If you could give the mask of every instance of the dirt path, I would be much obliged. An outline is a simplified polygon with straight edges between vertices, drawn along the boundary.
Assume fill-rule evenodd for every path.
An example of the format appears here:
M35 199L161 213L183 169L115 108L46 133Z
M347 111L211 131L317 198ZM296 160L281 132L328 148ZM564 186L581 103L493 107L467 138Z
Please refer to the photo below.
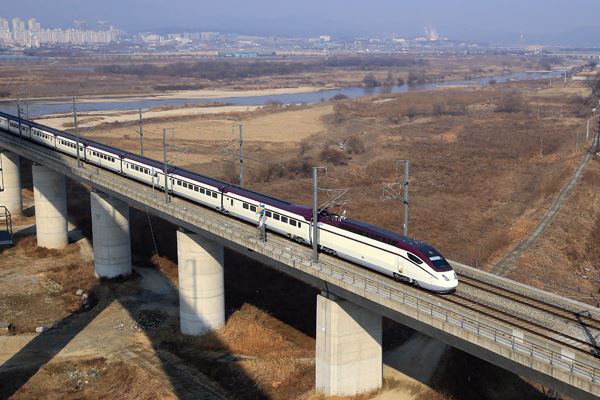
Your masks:
M535 229L526 239L521 242L508 254L495 265L491 272L498 275L506 275L513 269L516 262L531 246L536 240L552 222L564 203L571 193L580 177L594 155L593 151L587 151L574 173L567 184L563 188L549 209L543 217ZM596 148L599 138L599 133L594 137L592 148Z

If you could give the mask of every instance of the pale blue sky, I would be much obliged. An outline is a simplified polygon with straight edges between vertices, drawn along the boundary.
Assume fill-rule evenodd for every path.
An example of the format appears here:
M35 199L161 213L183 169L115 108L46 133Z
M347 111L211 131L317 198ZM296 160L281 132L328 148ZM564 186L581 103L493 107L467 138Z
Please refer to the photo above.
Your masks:
M36 17L46 26L71 27L73 19L81 19L93 23L98 19L108 20L127 31L152 30L163 28L228 31L232 32L283 35L314 35L324 33L336 35L389 35L393 33L410 36L422 33L425 25L435 26L442 34L450 37L486 41L517 39L521 31L529 41L545 38L561 39L561 35L550 35L565 32L574 37L586 38L586 31L598 31L600 27L600 0L572 0L568 1L550 0L450 0L306 0L302 1L272 0L226 0L212 1L190 0L1 0L0 15L7 17Z

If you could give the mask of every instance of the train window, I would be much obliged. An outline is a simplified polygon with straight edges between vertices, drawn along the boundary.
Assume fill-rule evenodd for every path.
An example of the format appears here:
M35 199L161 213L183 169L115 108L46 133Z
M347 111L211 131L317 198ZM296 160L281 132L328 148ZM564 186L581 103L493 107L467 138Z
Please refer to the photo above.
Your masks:
M277 220L278 222L280 218L280 217L279 215L274 213L273 215L273 219Z
M182 182L182 186L185 188L188 188L188 186L187 182Z
M198 186L194 186L194 190L197 192L199 192L199 187Z
M272 217L272 212L267 210L265 213L268 218Z
M211 191L207 189L206 191L206 195L209 196L211 196L212 192Z
M257 208L256 206L252 205L251 204L250 209L252 212L256 212Z
M288 223L288 218L284 216L283 217L282 215L281 220L283 223Z
M200 187L200 192L201 194L205 194L205 189L201 188Z
M295 226L293 227L297 226L297 224L295 220L291 219L290 220L290 225Z
M243 208L245 209L249 209L249 205L247 203L243 203Z
M418 264L422 264L423 262L420 258L410 253L406 253L408 254L408 258L412 261Z
M212 192L212 196L213 198L217 198L218 196L216 192Z

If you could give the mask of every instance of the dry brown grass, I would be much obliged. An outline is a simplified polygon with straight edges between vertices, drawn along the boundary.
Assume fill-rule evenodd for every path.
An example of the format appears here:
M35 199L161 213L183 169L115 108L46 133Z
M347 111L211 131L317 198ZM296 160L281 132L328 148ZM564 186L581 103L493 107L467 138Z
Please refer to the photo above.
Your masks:
M290 328L253 306L245 304L230 316L225 326L216 332L199 337L189 337L167 331L158 334L156 340L160 341L161 347L177 354L196 367L231 393L233 398L246 399L257 399L266 396L275 399L295 398L304 393L309 391L314 379L314 368L312 361L314 354L314 344L307 348L289 337Z
M29 257L36 258L59 258L74 254L80 250L77 244L71 244L63 249L50 249L37 246L37 237L33 234L32 236L28 236L18 239L16 244L16 248Z
M133 365L118 361L109 361L104 358L97 358L54 362L44 366L23 386L10 398L15 399L23 399L42 398L51 400L66 399L116 398L123 399L161 399L174 395L164 387L161 381L156 379L147 371Z

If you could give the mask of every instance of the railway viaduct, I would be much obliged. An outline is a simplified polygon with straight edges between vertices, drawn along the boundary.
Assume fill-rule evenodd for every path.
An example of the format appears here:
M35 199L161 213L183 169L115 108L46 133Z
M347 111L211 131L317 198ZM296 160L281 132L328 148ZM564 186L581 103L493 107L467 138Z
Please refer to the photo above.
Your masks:
M19 162L21 156L33 161L33 183L38 246L60 248L67 244L67 202L65 179L72 179L91 187L91 212L95 271L98 277L113 277L131 273L129 207L147 211L180 227L177 233L181 332L190 335L199 335L222 326L225 322L223 246L228 247L320 289L316 312L316 389L327 395L351 395L379 388L382 384L382 315L439 340L576 399L597 399L600 394L600 360L588 352L573 350L569 345L517 325L501 321L472 307L464 307L447 300L444 296L435 295L401 284L342 260L323 254L318 263L311 262L311 249L272 234L267 242L259 241L254 227L175 196L167 203L163 193L120 175L85 163L79 167L75 159L0 131L0 144L3 190L0 194L0 205L6 205L14 215L20 215L22 207ZM581 310L600 316L600 310L479 271L453 262L459 274L500 286L515 288L521 292L571 310Z

